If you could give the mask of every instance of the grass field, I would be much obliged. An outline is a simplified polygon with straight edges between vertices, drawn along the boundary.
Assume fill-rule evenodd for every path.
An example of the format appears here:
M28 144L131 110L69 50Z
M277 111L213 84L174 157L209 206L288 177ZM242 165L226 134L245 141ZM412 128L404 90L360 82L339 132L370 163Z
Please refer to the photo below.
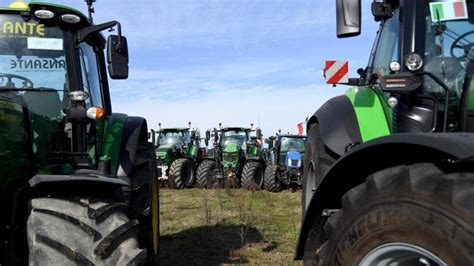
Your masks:
M231 264L301 265L292 260L300 225L301 215L300 199L301 192L284 191L279 193L271 193L264 191L251 191L240 189L227 189L205 190L197 189L175 190L164 189L160 190L161 239L160 248L162 265L208 265Z

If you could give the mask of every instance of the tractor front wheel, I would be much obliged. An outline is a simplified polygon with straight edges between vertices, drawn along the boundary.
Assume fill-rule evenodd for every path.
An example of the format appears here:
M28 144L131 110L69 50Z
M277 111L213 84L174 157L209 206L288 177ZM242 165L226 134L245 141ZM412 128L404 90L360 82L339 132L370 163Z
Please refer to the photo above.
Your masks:
M168 181L171 188L181 189L184 188L189 188L193 186L195 179L195 174L194 165L192 160L185 158L181 158L176 160L171 164L169 173L169 177Z
M215 161L209 160L205 160L201 162L202 163L198 166L197 173L197 178L196 182L200 188L210 188L216 182L215 178L215 174L214 171L216 167L216 165Z
M397 166L380 171L368 177L366 182L348 191L342 198L342 209L331 215L324 226L325 234L329 239L314 253L315 259L307 262L320 265L425 265L474 265L474 197L474 173L459 173L445 174L433 164L426 163L407 166Z
M260 162L254 161L248 161L244 166L242 171L241 180L242 187L246 189L253 190L259 190L262 188L264 179L264 173L265 169L264 165Z
M267 191L274 192L279 192L282 190L282 186L280 180L279 181L280 174L278 170L278 166L274 165L271 165L266 168L265 172L264 181L264 187Z
M147 261L147 251L139 247L137 236L140 226L138 220L130 220L124 211L129 207L124 203L112 202L104 200L87 198L77 199L37 198L29 201L30 211L27 221L27 237L29 249L29 265L38 265L136 265Z

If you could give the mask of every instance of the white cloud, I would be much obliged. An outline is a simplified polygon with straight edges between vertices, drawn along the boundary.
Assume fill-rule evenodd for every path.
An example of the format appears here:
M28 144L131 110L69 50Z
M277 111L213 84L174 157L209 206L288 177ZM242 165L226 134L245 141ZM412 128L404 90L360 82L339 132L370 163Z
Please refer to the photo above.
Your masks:
M228 126L237 125L248 126L253 122L257 127L259 119L265 136L273 134L279 129L285 131L296 132L296 125L304 120L307 115L313 114L316 109L329 98L344 92L346 88L342 86L335 88L328 86L307 85L295 88L281 88L262 86L249 87L245 90L229 90L215 91L204 97L193 97L180 101L168 101L162 98L152 99L145 97L138 97L114 106L114 111L126 113L145 117L151 127L156 128L159 121L165 127L186 126L188 121L192 121L194 126L199 127L203 135L206 129L218 127L219 121Z

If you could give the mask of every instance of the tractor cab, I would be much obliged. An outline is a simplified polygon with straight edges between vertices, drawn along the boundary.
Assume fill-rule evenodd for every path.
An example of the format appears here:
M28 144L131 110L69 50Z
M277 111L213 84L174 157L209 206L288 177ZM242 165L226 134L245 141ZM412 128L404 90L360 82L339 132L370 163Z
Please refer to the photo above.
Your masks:
M178 148L182 145L190 142L190 133L188 128L166 128L168 129L163 129L159 131L158 142L158 147L169 147L173 146Z
M97 25L92 24L90 19L78 11L61 5L33 2L34 3L17 2L11 4L9 8L0 8L0 109L3 119L0 119L0 148L7 153L27 154L34 165L30 166L33 173L37 172L63 174L71 173L75 169L86 168L95 169L100 162L101 147L97 141L104 124L102 118L112 113L110 101L104 49L107 43L99 31L121 26L115 21ZM108 43L108 63L109 73L112 78L126 78L128 74L126 41L119 31L117 35L110 35ZM16 149L20 143L26 143L22 148ZM7 134L14 129L18 134Z
M279 135L277 143L277 156L279 156L278 161L280 165L291 167L301 167L301 163L304 153L306 136L296 135Z
M226 146L231 145L235 145L245 150L247 142L250 140L250 131L252 131L248 128L230 127L225 128L221 129L220 140L220 145L225 148Z

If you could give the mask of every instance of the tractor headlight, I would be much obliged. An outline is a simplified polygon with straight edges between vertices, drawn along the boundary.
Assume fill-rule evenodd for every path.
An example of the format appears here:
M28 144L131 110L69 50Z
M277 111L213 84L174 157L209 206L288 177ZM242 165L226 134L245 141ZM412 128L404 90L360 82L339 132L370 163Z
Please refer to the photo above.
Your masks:
M405 60L405 66L411 71L416 71L420 69L423 65L423 61L422 57L418 54L414 53L412 53L408 55Z
M52 11L43 9L39 9L41 10L36 10L34 13L35 16L40 19L50 19L54 17L54 13Z
M64 14L62 15L61 16L61 20L67 23L71 24L75 24L80 22L81 20L82 19L78 16L73 14Z
M88 93L84 91L79 91L79 90L77 91L72 91L68 93L68 96L70 100L78 102L80 101L84 101L89 98L89 94Z

